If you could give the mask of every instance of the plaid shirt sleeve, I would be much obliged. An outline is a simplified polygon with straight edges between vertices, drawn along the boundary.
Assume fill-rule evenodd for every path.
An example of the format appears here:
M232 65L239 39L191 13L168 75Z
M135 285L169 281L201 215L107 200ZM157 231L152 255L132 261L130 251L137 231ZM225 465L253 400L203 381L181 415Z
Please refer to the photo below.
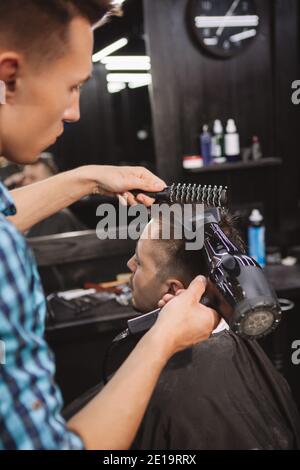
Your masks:
M10 450L15 449L31 450L44 449L83 449L83 443L80 438L69 430L61 415L62 399L59 391L55 384L54 379L55 368L52 354L44 338L44 330L46 307L44 296L33 255L24 238L11 223L6 220L2 212L0 216L0 336L1 344L5 346L5 353L0 361L0 449Z

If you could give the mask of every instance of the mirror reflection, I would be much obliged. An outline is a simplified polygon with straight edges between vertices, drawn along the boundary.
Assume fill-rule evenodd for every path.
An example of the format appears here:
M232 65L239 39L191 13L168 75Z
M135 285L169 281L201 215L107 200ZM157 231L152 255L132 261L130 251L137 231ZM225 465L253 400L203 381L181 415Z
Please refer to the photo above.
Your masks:
M65 132L57 142L42 155L38 163L23 168L15 165L10 165L3 160L3 167L0 171L0 177L11 190L43 180L55 174L84 165L94 164L101 165L141 165L155 172L155 158L149 90L151 82L151 68L150 57L147 55L144 30L143 5L139 0L129 0L125 5L123 17L113 17L107 24L95 31L95 40L93 60L93 76L83 87L81 93L81 118L79 122L65 125ZM91 195L37 225L27 232L27 237L33 237L85 230L94 229L99 221L96 217L96 209L100 203L110 199Z

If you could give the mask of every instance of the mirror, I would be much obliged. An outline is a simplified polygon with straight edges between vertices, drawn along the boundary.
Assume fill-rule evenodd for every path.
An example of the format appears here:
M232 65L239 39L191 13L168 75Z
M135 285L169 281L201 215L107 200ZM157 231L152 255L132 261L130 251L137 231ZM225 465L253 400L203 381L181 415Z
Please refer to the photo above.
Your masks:
M124 16L111 18L109 22L95 31L95 39L92 77L83 87L81 97L81 119L76 123L66 123L64 133L58 141L42 155L38 164L23 168L11 165L1 177L3 181L10 175L9 183L10 189L45 179L53 174L88 164L107 165L141 165L155 171L155 156L149 90L151 82L151 64L146 52L146 48L143 21L143 3L139 0L127 0L124 6ZM66 232L95 229L99 220L96 216L96 210L99 204L108 200L98 196L90 196L76 203L68 209L58 213L34 227L26 235L32 237L58 234ZM109 202L118 203L110 198Z

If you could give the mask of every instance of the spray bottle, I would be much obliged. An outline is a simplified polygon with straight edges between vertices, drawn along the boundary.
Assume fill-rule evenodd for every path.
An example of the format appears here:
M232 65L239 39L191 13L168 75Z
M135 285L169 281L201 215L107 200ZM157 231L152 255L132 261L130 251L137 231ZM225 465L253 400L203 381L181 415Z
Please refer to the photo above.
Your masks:
M258 209L253 209L251 214L249 218L248 237L248 241L249 255L253 258L259 263L261 267L264 267L266 264L265 233L265 228L262 214L260 212Z

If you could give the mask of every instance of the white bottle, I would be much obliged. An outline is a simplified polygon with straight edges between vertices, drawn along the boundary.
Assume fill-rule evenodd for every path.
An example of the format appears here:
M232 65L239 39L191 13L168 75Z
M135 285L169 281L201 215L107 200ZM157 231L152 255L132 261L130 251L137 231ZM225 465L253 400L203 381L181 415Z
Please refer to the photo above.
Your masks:
M224 138L223 127L221 121L222 120L216 119L214 122L213 130L212 149L212 155L214 163L223 163L227 160L224 156Z
M238 135L237 130L234 119L228 119L227 126L226 125L225 144L225 154L227 158L227 161L232 162L234 162L238 160L240 155L240 144L239 133Z

